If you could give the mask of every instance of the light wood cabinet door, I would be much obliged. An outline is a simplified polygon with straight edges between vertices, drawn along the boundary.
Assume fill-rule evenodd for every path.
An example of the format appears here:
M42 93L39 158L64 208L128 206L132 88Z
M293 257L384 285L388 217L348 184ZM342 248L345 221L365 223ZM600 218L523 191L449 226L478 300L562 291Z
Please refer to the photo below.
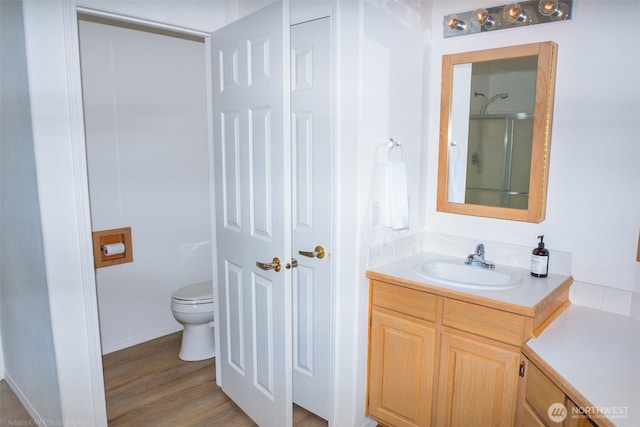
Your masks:
M525 370L525 374L527 379L526 384L526 393L525 393L527 405L531 408L532 412L536 414L539 420L546 425L553 425L555 422L549 418L548 410L553 404L565 404L565 394L534 364L527 360L527 364Z
M368 403L369 415L381 422L393 426L429 426L431 414L436 332L434 328L427 325L385 313L374 308L371 314L371 321L369 383L369 399Z
M525 402L523 408L522 427L546 427L545 423L539 418L537 414L529 404Z
M437 414L437 426L459 426L474 427L497 426L512 427L514 424L518 384L518 375L520 354L516 352L445 332L442 336L441 344Z

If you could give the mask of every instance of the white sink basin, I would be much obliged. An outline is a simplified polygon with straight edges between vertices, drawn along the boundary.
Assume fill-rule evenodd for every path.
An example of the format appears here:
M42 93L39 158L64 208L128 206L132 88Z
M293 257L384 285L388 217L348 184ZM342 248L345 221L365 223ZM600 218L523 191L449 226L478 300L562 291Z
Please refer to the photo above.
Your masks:
M493 269L488 269L480 267L467 265L464 261L432 260L417 265L416 270L418 275L436 284L441 284L471 289L500 290L515 288L523 282L521 275L508 271L503 268Z

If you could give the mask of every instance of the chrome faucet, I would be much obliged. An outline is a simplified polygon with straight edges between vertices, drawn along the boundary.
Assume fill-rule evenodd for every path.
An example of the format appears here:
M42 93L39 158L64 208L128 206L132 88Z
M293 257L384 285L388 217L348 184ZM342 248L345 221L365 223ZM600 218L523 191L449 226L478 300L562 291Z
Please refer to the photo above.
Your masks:
M489 269L495 269L495 264L485 261L485 250L484 245L481 243L476 246L475 253L469 255L464 263L469 265Z

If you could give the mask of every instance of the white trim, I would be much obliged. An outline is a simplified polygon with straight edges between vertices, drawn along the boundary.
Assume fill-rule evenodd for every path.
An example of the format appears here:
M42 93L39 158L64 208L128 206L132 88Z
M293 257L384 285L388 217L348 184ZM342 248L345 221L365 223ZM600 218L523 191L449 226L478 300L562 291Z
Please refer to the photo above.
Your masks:
M212 34L209 34L204 38L205 50L206 83L207 97L207 113L209 166L210 210L210 219L212 262L212 278L218 278L217 259L218 259L217 250L216 223L217 219L216 216L215 199L216 201L215 188L214 133L213 114L213 80L214 76L212 66L211 38ZM215 363L216 375L216 384L222 389L222 384L221 363ZM221 348L219 327L214 328L215 349ZM214 322L219 318L219 302L217 298L214 298ZM213 295L219 295L218 290L218 281L213 279Z
M106 425L107 418L102 359L102 352L100 340L95 271L93 255L86 149L84 126L84 116L82 92L77 9L73 3L63 9L63 24L66 56L66 64L72 158L76 200L81 270L84 298L84 308L91 380L91 384L94 406L94 425Z
M18 386L10 375L6 374L5 380L10 388L16 396L30 416L34 419L34 424L38 426L42 425L44 426L48 425L46 420L38 413L29 400L26 396ZM11 425L11 420L7 420L7 425ZM14 424L18 426L18 423Z
M283 105L283 116L282 120L284 159L284 186L283 190L284 216L284 260L292 259L292 173L291 95L291 0L282 0L282 45L283 85L282 89ZM285 273L284 279L285 291L284 305L285 315L285 357L285 403L287 412L285 416L286 426L293 426L293 290L293 277L289 269L289 274Z
M337 226L338 222L337 199L338 190L337 171L337 99L336 94L337 83L336 48L337 27L335 16L336 10L335 3L331 7L328 18L330 23L329 37L331 65L330 72L331 110L330 114L331 120L331 138L329 146L331 153L331 236L330 256L337 250ZM337 285L338 281L336 257L334 256L332 260L330 290L331 313L330 340L330 401L329 418L328 423L329 427L336 425L336 418L335 403L333 398L338 363L336 359L336 351L338 334L336 332L338 327L337 318Z
M0 380L4 379L5 378L4 361L3 355L2 342L1 333L0 334ZM1 331L1 327L0 330Z
M1 305L0 308L0 380L5 379L4 362L4 357L2 345L2 335L1 330L2 332L1 321L2 317L1 310ZM2 7L0 7L0 22L2 22ZM2 246L0 246L0 258L2 255ZM2 150L0 150L0 165L1 163ZM2 188L1 176L0 178L0 188ZM1 296L2 286L0 286L0 300ZM0 234L1 232L1 227L0 228ZM2 84L0 80L0 85ZM1 235L0 240L1 242ZM1 56L0 59L1 62Z
M115 13L82 6L77 6L76 9L79 14L81 14L99 17L121 22L170 31L187 35L195 36L204 38L210 36L210 33L184 27L181 27L156 21L123 15Z
M366 348L360 353L360 334L364 332L364 340L367 334L360 324L360 294L364 293L360 271L361 262L360 215L357 195L358 185L358 118L359 99L360 47L359 31L362 27L363 4L359 2L348 2L338 1L336 5L334 16L334 64L336 77L335 86L335 143L337 147L334 160L335 174L332 181L341 185L335 187L335 209L336 215L334 251L335 271L335 319L336 323L333 353L335 364L333 375L332 425L337 427L361 425L364 419L364 382L360 382L359 369L364 371L362 355L366 360Z
M86 254L88 223L78 216L88 214L88 195L78 196L78 189L87 184L82 179L81 153L77 155L77 147L83 140L83 126L79 80L74 83L71 78L79 73L79 58L77 39L77 25L68 25L75 15L74 4L59 2L23 2L23 9L35 163L41 218L43 244L51 320L51 326L58 384L58 395L51 398L59 401L62 420L50 420L56 413L46 414L51 423L80 422L96 426L106 425L106 415L97 316L91 268L93 254Z

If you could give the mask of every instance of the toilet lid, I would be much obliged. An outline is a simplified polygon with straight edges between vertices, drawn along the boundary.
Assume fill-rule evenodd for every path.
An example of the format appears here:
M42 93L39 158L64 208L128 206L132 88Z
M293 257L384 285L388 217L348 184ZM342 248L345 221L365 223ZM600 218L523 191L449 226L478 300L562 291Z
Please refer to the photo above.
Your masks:
M174 300L186 301L191 302L196 301L200 303L213 302L213 296L212 281L207 281L199 283L193 284L184 287L176 291L171 295Z

